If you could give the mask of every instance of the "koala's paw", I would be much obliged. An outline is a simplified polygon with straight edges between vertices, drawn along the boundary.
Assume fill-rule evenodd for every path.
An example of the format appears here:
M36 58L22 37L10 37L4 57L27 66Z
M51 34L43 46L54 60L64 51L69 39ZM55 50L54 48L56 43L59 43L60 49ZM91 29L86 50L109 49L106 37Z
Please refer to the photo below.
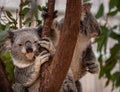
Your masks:
M50 56L50 52L49 54L48 51L42 51L36 58L35 63L39 65L40 64L41 65L49 60Z
M61 87L60 92L77 92L77 87L76 89L75 83L72 78L71 76L66 76L66 77Z
M41 15L44 20L49 16L48 13L48 8L46 7L42 7L42 15ZM57 16L57 12L59 11L55 10L53 16L53 18L56 18Z
M51 39L47 37L44 38L40 41L39 42L40 46L46 49L50 52L51 55L54 55L56 50L54 45Z
M99 71L99 63L98 65L97 61L93 61L95 62L88 62L86 63L87 69L87 71L94 74L94 73L98 73Z

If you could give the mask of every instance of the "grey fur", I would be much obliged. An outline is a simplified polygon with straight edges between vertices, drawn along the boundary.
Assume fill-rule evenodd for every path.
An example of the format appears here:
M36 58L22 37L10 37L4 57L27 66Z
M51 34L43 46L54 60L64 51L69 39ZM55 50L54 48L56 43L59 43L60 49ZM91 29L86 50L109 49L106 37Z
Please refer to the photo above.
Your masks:
M40 27L39 30L36 28L24 28L26 29L22 29L14 31L9 31L8 33L8 37L7 41L9 41L10 45L9 49L13 60L13 64L15 65L14 73L15 77L15 83L13 87L14 92L39 92L39 88L40 84L39 80L40 78L40 68L43 63L48 61L51 53L51 55L55 53L55 49L53 44L51 40L48 38L41 39L41 35L38 35L38 31L42 29ZM46 48L42 51L40 51L41 46L42 48ZM29 50L31 51L27 51L27 49Z

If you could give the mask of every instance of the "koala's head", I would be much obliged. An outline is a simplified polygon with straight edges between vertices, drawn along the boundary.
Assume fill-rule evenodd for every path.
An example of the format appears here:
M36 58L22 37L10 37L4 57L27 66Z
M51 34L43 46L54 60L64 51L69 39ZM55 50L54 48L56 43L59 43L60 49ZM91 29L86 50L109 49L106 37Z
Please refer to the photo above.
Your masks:
M8 31L8 40L6 40L10 43L8 44L11 54L11 55L14 60L21 61L21 62L24 61L32 61L34 58L36 52L37 54L38 50L39 43L38 43L40 40L41 38L39 33L38 35L38 31L42 29L32 28L25 28L27 29L22 29L15 31Z
M90 38L99 36L101 32L100 29L99 25L96 19L92 14L90 11L91 7L91 4L89 3L85 3L84 5L83 3L82 10L81 19L80 23L81 33L82 33L88 37Z

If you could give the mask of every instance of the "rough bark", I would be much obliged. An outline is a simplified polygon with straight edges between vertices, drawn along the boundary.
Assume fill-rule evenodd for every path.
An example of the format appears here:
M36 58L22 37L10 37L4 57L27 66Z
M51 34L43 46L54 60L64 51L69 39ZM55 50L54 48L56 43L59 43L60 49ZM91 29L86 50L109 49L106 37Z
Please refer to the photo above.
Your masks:
M43 28L42 37L49 37L50 35L50 31L53 20L54 8L55 4L55 0L48 0L48 15L44 22ZM41 68L41 72L40 70L41 74L40 72L41 76L40 79L41 77L40 83L40 87L39 92L43 92L43 89L45 85L45 83L44 85L45 81L49 75L48 76L49 72L49 67L51 61L52 61L52 57L49 61L50 62L47 62L44 64L43 65ZM46 91L47 92L50 90Z
M56 53L51 63L50 67L45 67L47 68L46 70L48 71L44 71L44 74L47 74L44 76L44 80L40 83L42 83L41 87L40 92L59 92L59 90L64 79L66 75L68 70L71 63L72 58L73 54L77 39L77 36L79 32L80 28L80 23L81 7L81 0L67 0L66 12L65 19L64 23L63 28L60 39ZM46 24L47 27L50 24ZM50 21L49 23L51 23ZM49 10L49 7L48 8Z
M2 90L2 92L13 92L11 87L12 87L8 79L8 77L5 70L5 67L1 59L0 60L0 90Z
M50 29L52 24L54 11L55 1L56 0L48 0L48 17L46 19L44 23L42 36L44 37L47 36L47 38L50 34Z

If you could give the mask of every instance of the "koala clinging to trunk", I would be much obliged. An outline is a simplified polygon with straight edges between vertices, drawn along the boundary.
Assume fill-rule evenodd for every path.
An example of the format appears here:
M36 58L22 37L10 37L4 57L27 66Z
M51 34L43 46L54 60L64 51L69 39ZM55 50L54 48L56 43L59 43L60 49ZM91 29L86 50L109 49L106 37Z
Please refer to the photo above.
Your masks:
M83 76L86 70L87 71L93 73L94 73L98 72L99 69L97 60L96 59L96 58L92 49L91 43L91 39L92 37L96 37L100 35L100 30L99 25L96 20L94 16L91 14L90 10L91 4L87 3L85 4L83 4L82 9L81 19L80 24L80 29L81 29L79 34L78 37L74 53L71 65L70 67L73 73L73 75L75 79L76 80L77 80ZM64 18L59 21L59 22L55 20L54 21L52 25L52 34L51 38L52 38L55 45L56 47L57 45L60 37L60 33L62 29L64 21ZM52 35L55 34L55 36Z
M100 31L99 24L98 24L96 19L95 18L91 13L90 11L91 5L92 4L87 3L82 5L82 11L80 25L80 30L81 28L79 35L78 33L78 37L76 45L73 56L70 68L69 70L73 71L72 72L74 81L77 82L81 77L85 75L87 71L91 73L97 73L99 70L99 66L96 58L92 49L91 43L91 39L92 37L96 37L100 35ZM59 22L55 20L53 21L51 33L51 38L56 47L57 47L59 41L60 35L60 33L62 29L64 21L64 18L59 21ZM43 16L42 14L43 18L45 18L47 17L47 9L44 9ZM69 91L64 91L67 92ZM80 92L79 90L78 92ZM64 83L63 84L64 86Z
M13 60L13 64L15 65L14 76L15 74L15 83L13 87L14 92L39 92L39 88L40 84L39 80L40 72L40 68L43 63L48 61L50 56L51 55L55 53L55 49L54 46L49 38L45 38L41 39L40 35L42 28L42 27L38 28L30 28L22 29L15 31L8 31L8 37L7 42L9 42L9 47L11 55ZM41 51L41 48L45 48L45 49Z

